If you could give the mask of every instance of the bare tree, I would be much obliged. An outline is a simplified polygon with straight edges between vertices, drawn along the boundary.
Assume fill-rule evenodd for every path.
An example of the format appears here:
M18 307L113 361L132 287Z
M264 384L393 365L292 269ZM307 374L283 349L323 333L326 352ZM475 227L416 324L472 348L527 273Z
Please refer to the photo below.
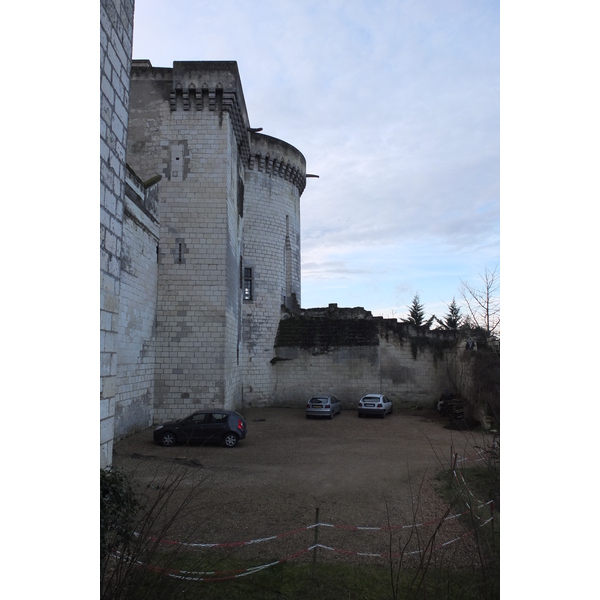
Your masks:
M468 315L467 315L471 325L485 331L488 336L499 336L500 328L500 301L499 297L500 281L500 276L498 270L498 264L492 270L486 266L483 274L479 273L480 279L480 284L476 286L471 285L461 280L461 285L460 293L464 301Z

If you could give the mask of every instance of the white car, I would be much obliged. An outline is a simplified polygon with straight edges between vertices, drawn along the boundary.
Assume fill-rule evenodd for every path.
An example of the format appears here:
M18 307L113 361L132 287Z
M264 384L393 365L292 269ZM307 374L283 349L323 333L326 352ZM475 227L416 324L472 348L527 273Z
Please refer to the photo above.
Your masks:
M306 405L306 418L317 417L326 417L332 420L335 414L341 413L341 403L335 396L329 395L317 395L312 397Z
M377 415L385 418L386 414L390 414L393 413L393 403L385 395L379 394L369 394L360 399L358 406L358 416L362 417L365 415Z

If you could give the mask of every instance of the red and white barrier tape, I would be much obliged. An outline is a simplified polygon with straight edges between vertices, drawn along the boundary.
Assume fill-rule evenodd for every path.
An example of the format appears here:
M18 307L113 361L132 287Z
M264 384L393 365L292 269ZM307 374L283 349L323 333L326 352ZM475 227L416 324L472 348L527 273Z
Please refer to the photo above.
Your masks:
M160 542L165 544L196 548L227 548L242 547L288 537L307 530L314 526L308 526L291 531L266 537L254 539L246 541L217 543L195 543L181 542L173 540L160 540Z
M421 523L395 526L361 526L337 525L329 523L319 522L287 532L266 537L253 539L245 541L215 543L183 542L174 540L150 538L153 541L158 541L162 544L192 548L238 548L253 545L284 538L319 527L325 527L345 530L348 531L380 531L387 532L420 527L438 524L440 521L437 519ZM469 510L445 517L441 522L448 521L470 513L470 506ZM491 503L492 501L480 504L478 508L480 508Z
M136 561L137 565L170 577L187 581L204 582L212 582L228 580L244 577L290 560L317 548L352 556L389 559L402 557L403 553L374 553L344 550L321 544L315 544L307 548L278 560L244 569L233 571L204 571L198 572L163 568L144 564L140 561ZM473 534L475 530L471 530L453 539L438 545L436 549L445 548L469 535ZM404 555L412 555L421 554L424 550L414 550L416 551L405 552ZM494 518L491 517L477 527L481 528L491 522ZM455 518L461 515L455 515L449 518Z

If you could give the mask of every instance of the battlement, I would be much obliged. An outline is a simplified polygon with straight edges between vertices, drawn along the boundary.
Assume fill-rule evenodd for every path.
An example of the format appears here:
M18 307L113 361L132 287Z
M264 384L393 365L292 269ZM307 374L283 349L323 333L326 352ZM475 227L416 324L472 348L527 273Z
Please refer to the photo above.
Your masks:
M295 185L301 196L306 186L306 160L302 153L290 144L279 139L252 131L251 136L251 149L248 163L248 170L256 169L269 175L281 177Z
M131 81L146 80L156 82L161 89L162 98L168 102L171 112L181 111L186 112L212 111L218 113L221 120L224 113L229 114L240 157L249 170L257 170L272 176L278 176L292 183L298 190L301 196L306 186L306 161L304 156L293 146L279 139L251 130L238 68L237 61L174 61L172 68L155 68L148 59L132 61Z
M171 111L215 111L221 119L224 112L229 114L240 155L244 163L248 162L250 154L250 126L238 68L236 61L174 61L172 68L157 68L152 66L150 60L133 60L132 65L131 80L145 79L165 82L169 87L169 106Z

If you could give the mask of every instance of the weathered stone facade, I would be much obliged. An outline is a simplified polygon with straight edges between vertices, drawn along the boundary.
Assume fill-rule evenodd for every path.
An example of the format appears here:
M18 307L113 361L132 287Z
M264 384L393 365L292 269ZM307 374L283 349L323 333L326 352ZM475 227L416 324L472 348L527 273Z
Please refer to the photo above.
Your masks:
M160 230L156 327L156 371L154 393L154 415L157 420L179 417L201 407L220 406L231 408L242 405L244 394L252 401L272 402L274 385L271 364L273 343L283 304L291 307L300 300L300 196L305 186L305 160L301 153L287 143L251 130L236 62L175 62L172 68L155 68L147 61L134 61L131 77L131 101L127 162L143 180L160 175Z
M300 232L300 197L305 185L305 159L294 147L269 136L253 133L251 137L252 154L245 175L244 246L244 268L252 268L252 298L244 300L242 322L243 328L241 360L244 368L243 404L259 406L274 403L276 372L270 362L273 356L273 345L282 313L282 306L292 309L299 305L301 297Z
M100 260L100 335L101 339L100 360L100 429L101 467L112 464L115 406L118 393L118 330L121 288L121 254L125 184L125 164L129 102L129 79L131 63L134 0L101 0L100 7Z
M368 393L384 393L398 406L404 403L431 407L445 389L451 388L456 369L470 359L463 355L464 341L457 332L417 328L409 324L374 316L360 307L351 309L339 308L333 303L328 308L302 310L283 319L279 325L272 363L275 374L275 402L279 405L302 407L311 394L328 393L338 396L345 408L355 407L362 396Z
M121 265L121 290L117 344L118 358L118 394L116 398L114 436L118 438L151 425L153 418L155 365L155 328L158 276L157 253L159 238L158 207L158 178L144 183L127 167L125 187Z
M235 89L237 82L226 65L214 63L204 71L207 78L197 83L198 94L192 94L191 104L188 92L196 63L175 63L173 69L155 69L147 64L135 63L132 72L132 94L128 162L142 178L158 175L163 177L160 187L160 224L158 306L156 324L156 378L154 408L157 419L173 418L204 406L233 406L240 392L239 375L234 372L237 362L238 324L241 305L239 272L242 238L242 224L237 205L237 188L241 167L233 123L223 108L221 95L217 106L217 85L222 81ZM242 102L240 89L234 101Z

